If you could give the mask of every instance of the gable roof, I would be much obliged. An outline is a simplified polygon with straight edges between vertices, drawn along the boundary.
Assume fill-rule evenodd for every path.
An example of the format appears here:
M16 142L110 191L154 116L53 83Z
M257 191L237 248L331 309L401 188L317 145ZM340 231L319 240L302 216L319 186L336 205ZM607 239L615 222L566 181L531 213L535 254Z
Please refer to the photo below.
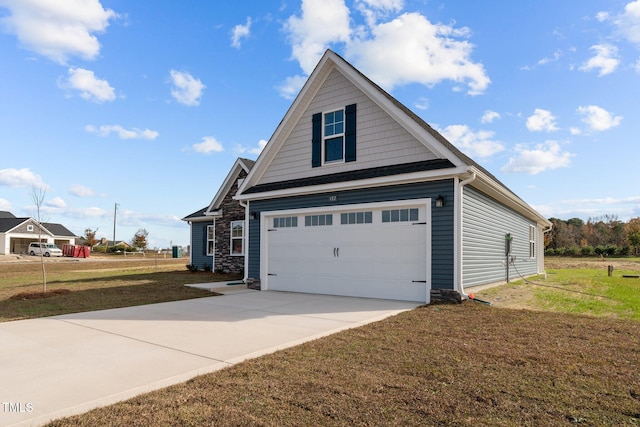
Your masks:
M51 233L55 236L66 237L77 237L76 235L61 224L55 223L42 223L43 226Z
M43 233L53 236L53 235L43 224L39 224L35 219L27 217L18 218L13 215L13 218L9 217L4 218L0 217L0 232L5 233L11 232L17 228L21 225L28 222L32 222L35 226L39 226Z
M243 158L238 158L234 164L214 197L205 212L205 215L215 215L223 201L237 179L241 171L243 170L248 174L253 167L255 162L251 160Z
M415 177L456 177L462 179L473 178L473 186L540 223L549 224L548 220L542 216L527 204L489 172L457 148L422 119L341 57L331 50L327 50L311 74L278 126L247 177L241 186L236 197L240 200L254 199L256 194L288 189L288 195L296 194L294 189L301 191L303 187L314 186L320 191L322 184L331 183L331 175L311 179L287 181L261 185L260 180L279 151L331 72L336 70L390 116L416 139L437 156L447 167L435 168L426 167ZM333 181L338 189L356 180L369 179L369 183L380 182L373 180L360 170L339 174L341 179ZM393 170L397 175L409 173L399 166ZM378 175L391 172L387 171L368 171Z
M183 221L191 222L210 221L219 209L222 202L232 187L240 173L243 169L248 174L253 167L256 161L244 158L238 158L230 170L215 196L213 198L209 205L182 218Z

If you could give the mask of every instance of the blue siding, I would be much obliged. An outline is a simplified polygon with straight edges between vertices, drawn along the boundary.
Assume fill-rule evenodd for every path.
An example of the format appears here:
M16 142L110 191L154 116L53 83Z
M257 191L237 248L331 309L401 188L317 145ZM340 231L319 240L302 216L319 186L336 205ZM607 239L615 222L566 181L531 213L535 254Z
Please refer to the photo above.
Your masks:
M213 256L206 256L206 244L207 226L213 225L213 221L209 222L195 222L191 224L192 239L191 256L192 264L196 265L199 269L203 270L206 263L211 267L213 267Z
M250 210L257 213L278 210L307 208L405 200L425 198L431 198L434 202L437 195L442 195L446 201L445 206L441 208L432 207L432 289L453 289L454 244L453 231L454 184L452 179L443 181L337 192L325 193L303 196L264 200L251 202ZM248 277L260 278L260 220L249 220L249 258ZM335 201L329 203L329 196L337 196Z
M512 254L515 258L514 265L509 266L509 280L516 280L520 278L519 274L526 277L538 273L538 258L530 258L529 247L529 238L530 226L536 226L536 223L529 220L516 212L492 199L468 185L464 189L463 204L463 230L462 249L463 253L462 278L464 287L470 287L485 284L505 281L507 277L505 246L505 237L508 232L513 237ZM536 248L538 244L536 227Z

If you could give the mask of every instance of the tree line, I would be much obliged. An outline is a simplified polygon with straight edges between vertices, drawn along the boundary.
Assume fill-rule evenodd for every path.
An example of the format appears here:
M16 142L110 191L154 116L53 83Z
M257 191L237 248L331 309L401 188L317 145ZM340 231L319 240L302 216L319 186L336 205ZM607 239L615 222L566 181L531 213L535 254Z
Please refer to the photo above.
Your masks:
M637 254L640 246L640 217L631 219L627 222L619 221L616 215L605 215L593 218L589 218L586 222L578 218L563 220L556 218L549 218L553 225L553 229L545 234L545 253L549 255L600 255L604 256Z

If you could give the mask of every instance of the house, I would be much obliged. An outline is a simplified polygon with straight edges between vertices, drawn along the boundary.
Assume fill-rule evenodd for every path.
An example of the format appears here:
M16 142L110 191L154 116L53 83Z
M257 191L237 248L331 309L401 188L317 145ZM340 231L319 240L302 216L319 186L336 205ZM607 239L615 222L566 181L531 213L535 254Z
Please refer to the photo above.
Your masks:
M132 248L130 244L124 241L114 240L109 240L105 237L102 237L99 242L94 245L92 249L104 248L103 253L106 248L110 248L117 247L118 250L126 250Z
M518 275L531 276L544 272L543 234L552 225L485 169L463 153L420 118L334 52L327 50L280 123L234 198L247 206L248 216L245 280L259 285L261 289L428 302L435 298L461 299L475 286L504 282Z
M40 223L33 218L27 217L17 218L12 213L5 211L0 211L0 255L19 254L26 254L29 243L40 241L47 243L53 243L60 247L65 244L75 244L77 237L63 225L55 223Z
M238 190L239 184L247 175L253 166L255 161L242 158L238 158L227 175L221 186L208 206L197 211L183 218L190 225L190 264L199 267L197 269L242 274L244 270L246 212L242 204L232 198Z

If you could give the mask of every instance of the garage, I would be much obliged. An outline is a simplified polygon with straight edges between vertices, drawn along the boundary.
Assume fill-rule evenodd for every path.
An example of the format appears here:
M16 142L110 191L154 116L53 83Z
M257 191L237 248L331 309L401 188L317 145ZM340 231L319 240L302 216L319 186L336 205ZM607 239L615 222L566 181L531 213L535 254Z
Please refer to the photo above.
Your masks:
M264 214L261 239L266 250L262 251L263 257L263 288L272 290L428 302L429 293L430 261L430 199L374 204L364 204L272 212Z

